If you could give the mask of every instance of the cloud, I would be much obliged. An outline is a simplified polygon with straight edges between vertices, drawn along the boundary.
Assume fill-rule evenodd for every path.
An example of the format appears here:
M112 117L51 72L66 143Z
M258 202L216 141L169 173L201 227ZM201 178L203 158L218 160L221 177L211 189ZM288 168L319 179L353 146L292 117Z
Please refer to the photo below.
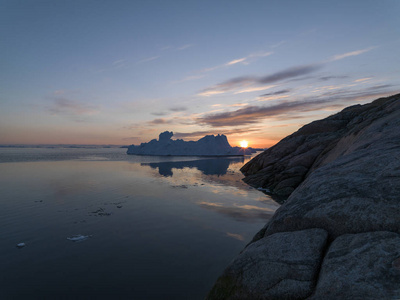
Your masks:
M206 68L200 71L201 72L208 72L224 67L228 67L239 63L248 64L258 58L263 57L269 56L273 54L272 50L268 52L257 52L249 54L248 56L237 59L232 60L224 64L219 65L212 67Z
M295 102L285 102L270 106L249 106L234 111L215 114L210 114L198 119L198 123L209 125L213 127L235 126L253 124L258 122L269 117L285 114L289 111L292 111L298 108L303 108L307 105L303 102ZM315 101L311 102L313 103L308 103L308 105L316 105Z
M172 122L172 120L168 120L163 118L157 118L151 121L147 122L150 125L154 125L167 124L171 124Z
M288 93L292 90L288 89L283 89L285 90L280 90L275 92L263 94L264 95L260 95L260 97L269 96L279 95Z
M293 114L297 114L300 112L306 112L324 109L334 107L348 106L350 101L359 101L369 99L372 97L381 96L385 96L396 93L393 91L386 91L379 87L374 90L369 89L357 90L340 90L330 91L318 96L318 98L308 99L303 99L295 101L287 101L268 106L249 106L233 111L205 115L205 116L197 119L198 123L208 125L214 127L237 126L253 124L257 123L265 119L286 116L290 115L290 118L294 118Z
M380 85L369 87L368 90L376 90L389 88L394 86L390 84L383 84L385 85Z
M187 107L183 106L176 106L168 108L168 111L153 112L150 114L157 116L166 116L170 114L170 112L180 112L187 111L188 109Z
M205 89L198 94L204 96L208 96L223 93L229 92L240 88L247 87L254 85L268 84L275 83L281 81L298 77L312 73L322 68L322 64L314 64L310 65L295 66L263 77L236 77L211 87Z
M169 114L166 112L154 112L150 114L153 114L151 115L160 116L165 116Z
M205 77L205 75L190 75L185 77L182 79L171 82L174 84L180 83L188 81L200 79Z
M48 110L51 114L60 115L62 114L67 115L73 115L77 116L88 115L92 115L98 113L98 106L90 105L62 97L57 97L52 99L52 103Z
M274 96L259 96L257 100L258 101L270 101L274 100L285 99L291 97L290 95L276 95Z
M145 58L143 59L138 61L137 64L139 64L149 62L160 58L162 56L154 56L152 57Z
M249 64L250 62L248 61L254 58L265 57L273 54L273 52L256 52L258 53L253 53L248 55L248 56L230 61L219 67L225 66L229 66L234 65L240 63ZM214 70L216 67L210 69Z
M219 130L208 130L206 131L199 131L183 133L181 132L174 132L174 137L183 139L188 138L192 138L192 139L204 137L206 135L215 135L223 133ZM258 132L262 129L251 127L253 128L238 128L229 130L225 130L224 129L223 134L228 135L239 135Z
M356 82L361 82L370 81L368 80L372 79L372 77L368 77L364 78L361 78L353 81Z
M333 79L344 79L350 77L345 75L344 75L342 76L324 76L319 78L320 81L327 81Z
M186 111L187 109L187 107L181 106L177 106L169 108L169 110L175 112L179 112Z
M322 68L322 64L313 64L311 65L305 65L293 67L287 69L261 78L259 78L258 82L262 84L265 84L272 83L301 76L311 73L312 73Z
M375 47L369 47L369 48L358 50L350 52L349 52L342 54L332 56L328 61L335 61L343 59L349 57L353 56L357 56L361 54L365 53L371 50L377 48Z
M260 91L272 88L276 86L277 85L266 85L268 86L255 87L251 87L242 89L235 92L233 93L236 94L246 93L249 92Z
M318 71L327 63L343 59L349 57L356 56L367 52L377 47L370 47L368 48L354 51L342 54L335 55L323 62L306 65L294 66L284 70L262 77L246 76L234 78L204 89L197 94L201 96L210 96L230 92L238 89L242 89L241 91L237 91L236 93L247 92L256 90L253 85L269 84L287 80L299 80L307 79L302 76ZM230 61L222 66L228 66L242 62L246 62L249 58L269 55L273 52L265 52L267 53L252 54L246 57ZM319 79L325 81L323 80L346 78L346 76L324 76ZM221 67L221 66L210 68L204 71L209 71Z
M182 46L177 48L177 50L181 51L189 48L195 46L192 44L186 44Z
M246 58L239 58L241 59L236 59L231 61L225 64L228 66L236 64L242 62L246 60Z
M124 59L119 59L121 60L117 60L113 62L112 63L113 68L118 69L122 68L126 68L127 66L126 62L128 62Z
M247 103L237 103L229 105L231 107L241 107L246 106L249 104Z

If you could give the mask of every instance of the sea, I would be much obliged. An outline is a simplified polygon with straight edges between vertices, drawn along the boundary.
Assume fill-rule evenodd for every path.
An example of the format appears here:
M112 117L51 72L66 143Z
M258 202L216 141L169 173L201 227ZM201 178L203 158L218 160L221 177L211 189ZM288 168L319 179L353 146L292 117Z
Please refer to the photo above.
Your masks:
M252 157L203 157L141 156L127 155L125 148L111 147L55 147L2 147L0 151L0 299L204 299L218 277L229 264L271 217L279 205L262 192L243 183L240 168Z

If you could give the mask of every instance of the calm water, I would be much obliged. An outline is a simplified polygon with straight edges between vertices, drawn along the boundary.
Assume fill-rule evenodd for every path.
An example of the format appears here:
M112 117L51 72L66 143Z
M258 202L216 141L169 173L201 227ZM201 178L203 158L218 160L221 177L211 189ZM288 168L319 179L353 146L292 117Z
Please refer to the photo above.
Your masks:
M0 148L0 276L1 280L0 299L203 299L216 279L227 265L243 248L272 215L278 205L262 193L242 183L239 169L249 158L151 157L125 155L126 149L32 149ZM79 234L91 236L84 241L74 242L66 239ZM22 242L27 243L21 250L15 246Z

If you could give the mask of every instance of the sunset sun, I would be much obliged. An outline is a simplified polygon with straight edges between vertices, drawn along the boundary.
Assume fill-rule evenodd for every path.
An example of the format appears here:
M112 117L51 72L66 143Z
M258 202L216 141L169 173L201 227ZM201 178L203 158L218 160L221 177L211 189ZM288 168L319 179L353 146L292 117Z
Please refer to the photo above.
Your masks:
M240 146L243 148L247 148L248 146L248 142L246 140L242 140L241 142L240 140Z

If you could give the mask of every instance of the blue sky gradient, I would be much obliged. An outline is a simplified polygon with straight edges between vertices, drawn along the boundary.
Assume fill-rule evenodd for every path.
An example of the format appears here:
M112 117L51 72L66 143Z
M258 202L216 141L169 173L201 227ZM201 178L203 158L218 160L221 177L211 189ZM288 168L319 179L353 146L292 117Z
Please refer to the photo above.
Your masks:
M400 47L400 0L281 1L62 1L13 1L0 1L1 38L0 55L0 144L128 144L144 142L157 137L160 132L167 130L174 131L176 138L195 140L207 134L225 133L232 145L237 145L241 139L248 139L251 146L270 146L308 122L330 115L349 105L366 103L376 98L400 92L400 57L397 52Z

